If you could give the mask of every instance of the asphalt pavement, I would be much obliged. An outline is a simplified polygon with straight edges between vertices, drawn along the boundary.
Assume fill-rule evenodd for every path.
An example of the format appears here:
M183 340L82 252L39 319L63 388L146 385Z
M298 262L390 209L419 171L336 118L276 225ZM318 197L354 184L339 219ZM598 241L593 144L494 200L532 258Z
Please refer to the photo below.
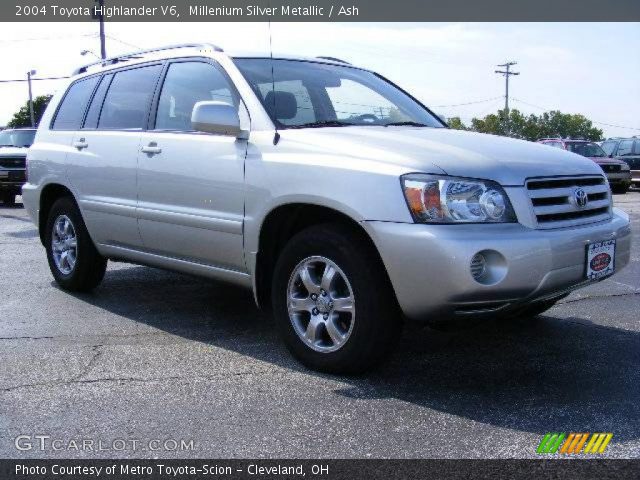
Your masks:
M632 263L614 277L574 293L541 317L510 322L488 321L471 330L445 333L409 324L396 353L382 368L358 378L338 377L310 372L292 359L278 339L271 318L256 309L250 292L236 287L145 267L110 262L104 282L93 294L72 295L55 287L35 228L22 207L6 208L0 204L0 458L452 458L537 457L535 450L546 432L610 432L614 435L603 457L640 458L640 190L615 196L615 202L632 216L634 235Z

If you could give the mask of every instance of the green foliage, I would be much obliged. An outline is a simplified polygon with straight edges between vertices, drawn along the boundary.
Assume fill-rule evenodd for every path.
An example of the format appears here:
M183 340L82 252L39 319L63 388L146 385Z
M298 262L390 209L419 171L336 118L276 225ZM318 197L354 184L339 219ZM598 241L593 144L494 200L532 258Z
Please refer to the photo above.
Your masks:
M13 117L7 125L8 128L13 128L30 127L31 125L29 104L28 100ZM52 95L37 96L33 101L34 113L34 118L37 126L52 96Z
M514 137L533 141L547 137L578 138L594 141L599 141L603 139L603 131L593 126L592 121L580 114L565 114L559 111L546 112L539 116L532 114L526 116L516 109L511 109L509 113L508 123L506 119L505 110L500 110L496 113L487 115L483 118L473 118L469 128L457 116L448 120L451 128L476 131L482 133Z
M447 122L450 128L458 130L468 130L468 126L467 128L459 117L450 117Z

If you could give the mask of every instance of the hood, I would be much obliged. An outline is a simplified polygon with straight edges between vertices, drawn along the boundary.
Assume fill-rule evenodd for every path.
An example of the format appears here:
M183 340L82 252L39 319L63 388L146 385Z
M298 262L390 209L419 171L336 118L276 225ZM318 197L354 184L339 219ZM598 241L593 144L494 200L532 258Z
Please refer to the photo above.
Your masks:
M599 164L615 165L619 165L626 164L626 162L614 158L606 157L586 157L593 161Z
M26 157L28 149L19 147L0 147L0 157Z
M472 132L441 128L363 126L308 129L292 129L280 131L282 140L296 142L298 148L308 151L320 151L325 154L341 155L346 158L353 157L364 158L400 167L405 172L444 173L450 175L494 180L503 185L522 185L528 177L588 174L602 175L602 170L592 161L579 155L556 148L526 141Z

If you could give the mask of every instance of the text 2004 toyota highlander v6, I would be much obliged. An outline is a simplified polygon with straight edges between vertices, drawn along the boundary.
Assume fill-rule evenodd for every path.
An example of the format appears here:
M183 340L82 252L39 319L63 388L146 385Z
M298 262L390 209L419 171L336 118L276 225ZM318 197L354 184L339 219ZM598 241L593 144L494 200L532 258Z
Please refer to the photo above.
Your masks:
M23 189L24 203L38 225L54 278L65 290L90 290L101 282L108 259L139 263L225 280L252 288L259 305L272 308L283 337L291 352L308 366L327 371L356 373L372 365L388 352L400 330L402 317L427 321L472 314L534 315L547 309L570 291L613 274L629 262L631 233L627 214L613 207L606 178L596 163L575 154L528 142L449 129L420 102L378 74L334 59L265 58L227 55L215 46L189 45L151 50L81 68L49 105L29 154L29 180Z

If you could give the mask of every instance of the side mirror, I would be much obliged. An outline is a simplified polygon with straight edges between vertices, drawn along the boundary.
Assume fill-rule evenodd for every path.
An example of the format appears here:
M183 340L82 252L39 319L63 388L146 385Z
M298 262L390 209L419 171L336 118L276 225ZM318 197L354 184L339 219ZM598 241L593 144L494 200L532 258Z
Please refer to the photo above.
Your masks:
M192 128L196 131L220 135L231 136L238 138L244 138L244 133L240 127L240 121L237 108L230 104L218 101L202 101L196 103L193 109L191 118Z

